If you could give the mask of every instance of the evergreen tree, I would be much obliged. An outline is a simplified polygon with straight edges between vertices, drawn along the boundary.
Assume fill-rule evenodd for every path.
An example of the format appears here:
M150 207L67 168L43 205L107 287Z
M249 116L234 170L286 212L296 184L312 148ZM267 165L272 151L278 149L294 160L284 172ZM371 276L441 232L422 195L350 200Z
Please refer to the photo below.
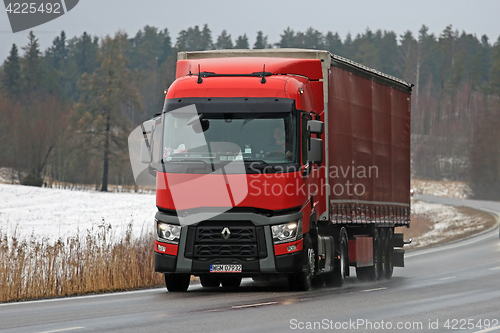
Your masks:
M100 65L93 74L83 74L82 79L82 89L84 94L77 108L79 112L79 123L86 140L93 143L93 147L101 156L103 165L102 174L102 184L101 191L108 191L110 163L116 160L116 156L125 154L127 137L130 124L123 115L124 109L131 108L139 109L140 105L138 93L132 85L131 72L127 65L127 61L124 52L128 44L127 36L123 33L119 32L112 38L108 36L102 42L98 51L98 57Z
M376 45L375 40L375 36L370 29L366 29L365 34L358 34L352 44L352 46L355 50L355 52L350 58L355 61L372 68L380 68L380 59L379 55L380 49Z
M295 32L290 27L286 27L288 28L279 36L281 37L280 42L276 43L275 45L280 48L289 48L293 47L295 40Z
M22 48L25 52L24 56L22 60L22 65L21 69L23 84L23 89L28 93L28 97L35 93L39 93L45 88L43 80L44 78L44 68L40 50L38 40L35 36L31 30L28 36L29 40L28 45Z
M97 51L99 47L99 39L96 37L93 38L85 32L84 32L82 36L71 39L68 46L70 55L74 60L80 75L84 73L93 73L98 65L97 55Z
M52 46L47 50L45 55L47 62L49 66L58 70L62 67L62 63L66 61L69 55L69 51L67 47L66 36L65 32L63 30L60 35L54 39Z
M308 49L312 49L321 50L325 48L324 38L321 32L310 27L306 31L304 35L305 38L303 44L302 42L302 47Z
M234 48L237 49L249 49L249 43L248 38L245 33L244 35L238 37L235 44Z
M129 40L130 47L123 51L129 54L130 66L133 69L143 70L148 69L156 69L160 61L160 57L164 56L163 43L164 45L164 36L160 33L159 33L157 28L149 26L145 26L143 30L139 30L135 36Z
M267 39L268 41L268 36L264 36L262 31L258 31L257 34L256 41L253 47L253 49L264 49L269 47L268 44Z
M215 45L215 49L231 49L233 48L233 44L230 33L229 36L226 31L227 30L223 30L221 34L217 39L217 41Z
M391 31L384 31L382 38L378 42L378 46L380 49L379 53L380 61L380 70L385 73L398 77L400 74L395 65L398 53L398 43L397 38L395 33ZM416 40L414 44L416 46Z
M164 63L173 53L173 51L171 39L168 29L165 28L160 34L160 36L162 39L162 52L158 60L160 65Z
M201 32L198 26L180 31L177 39L176 48L182 51L194 51L209 50L213 48L213 44L210 30L206 24L205 24Z
M22 90L21 83L21 72L20 59L18 54L18 50L17 46L13 43L11 50L7 59L4 63L3 67L2 86L2 90L6 92L8 96L14 99L18 98Z
M492 64L489 74L490 81L489 82L489 91L494 94L500 97L500 38L499 36L493 51Z
M330 30L328 32L325 37L325 49L329 51L334 54L341 55L341 57L344 53L343 52L343 45L338 33L333 34Z
M207 24L205 24L201 33L202 41L202 46L201 44L202 50L210 50L214 48L212 39L211 30L209 29Z
M404 80L411 82L416 82L416 65L418 54L418 43L413 36L412 32L408 30L401 37L401 44L399 48L399 58L396 63L398 67L399 76ZM394 61L393 66L394 68ZM384 59L384 57L381 58Z

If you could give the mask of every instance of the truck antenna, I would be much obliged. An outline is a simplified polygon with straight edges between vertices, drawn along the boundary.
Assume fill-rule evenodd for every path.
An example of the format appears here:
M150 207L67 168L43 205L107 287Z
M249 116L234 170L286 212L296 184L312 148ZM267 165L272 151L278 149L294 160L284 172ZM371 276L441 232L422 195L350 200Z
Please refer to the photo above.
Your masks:
M262 78L261 81L262 84L266 83L265 72L265 63L263 66Z
M204 81L203 80L201 76L200 64L198 64L198 78L197 83L200 84Z

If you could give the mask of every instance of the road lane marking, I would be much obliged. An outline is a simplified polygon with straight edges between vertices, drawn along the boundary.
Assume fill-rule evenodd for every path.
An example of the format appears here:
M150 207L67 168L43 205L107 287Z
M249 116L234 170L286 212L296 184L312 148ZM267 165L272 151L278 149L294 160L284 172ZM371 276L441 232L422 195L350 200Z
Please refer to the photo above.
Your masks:
M500 330L500 326L497 326L487 329L479 331L473 332L476 333L484 333L493 331Z
M277 300L272 302L260 303L244 305L234 306L232 306L232 309L239 309L243 308L256 307L268 305L278 304Z
M456 278L456 276L451 276L449 277L441 278L439 279L440 281L452 279Z
M500 266L499 266L497 267L496 267L488 269L489 270L493 271L494 270L499 270L500 268Z
M116 296L125 296L134 294L154 292L158 292L162 290L162 288L153 288L151 289L135 290L131 291L119 292L91 295L74 296L59 298L44 299L40 300L27 301L23 301L8 303L1 303L0 306L1 307L19 305L23 305L43 303L54 302L66 301L83 299L90 298L98 298Z
M54 330L39 332L40 333L50 333L63 332L73 330L82 329L85 327L70 327L72 328L68 328L62 329Z
M386 287L380 287L382 288L377 288L365 290L361 290L360 292L369 292L376 291L385 290L388 288Z

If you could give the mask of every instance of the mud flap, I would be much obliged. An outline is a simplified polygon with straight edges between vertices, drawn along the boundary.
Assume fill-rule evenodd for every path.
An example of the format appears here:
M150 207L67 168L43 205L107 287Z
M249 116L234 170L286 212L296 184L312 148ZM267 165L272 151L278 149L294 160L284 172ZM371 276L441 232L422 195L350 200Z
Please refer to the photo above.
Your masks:
M396 248L394 249L393 258L393 266L396 267L404 267L404 258L405 250L401 248Z

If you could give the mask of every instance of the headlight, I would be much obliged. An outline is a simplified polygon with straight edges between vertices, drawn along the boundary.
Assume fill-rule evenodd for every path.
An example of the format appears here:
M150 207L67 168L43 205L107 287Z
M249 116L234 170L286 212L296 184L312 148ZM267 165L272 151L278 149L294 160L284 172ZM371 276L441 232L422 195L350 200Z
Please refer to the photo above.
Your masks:
M271 226L274 244L290 242L297 240L302 238L302 219L297 221L291 222L284 224L277 225Z
M156 222L157 224L157 235L159 239L159 240L168 242L169 243L178 244L180 237L181 227L177 225L174 225L161 222L157 220Z

